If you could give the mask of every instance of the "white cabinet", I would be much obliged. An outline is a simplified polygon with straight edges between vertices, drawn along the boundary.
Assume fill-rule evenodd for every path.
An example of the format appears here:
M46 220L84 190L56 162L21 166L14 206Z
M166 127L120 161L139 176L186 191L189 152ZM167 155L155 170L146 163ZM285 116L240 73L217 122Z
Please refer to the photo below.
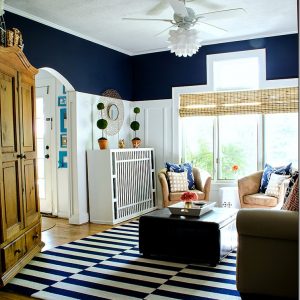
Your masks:
M89 208L90 216L90 222L102 224L115 224L156 209L155 163L154 148L139 148L137 149L117 149L95 150L87 151L88 167Z

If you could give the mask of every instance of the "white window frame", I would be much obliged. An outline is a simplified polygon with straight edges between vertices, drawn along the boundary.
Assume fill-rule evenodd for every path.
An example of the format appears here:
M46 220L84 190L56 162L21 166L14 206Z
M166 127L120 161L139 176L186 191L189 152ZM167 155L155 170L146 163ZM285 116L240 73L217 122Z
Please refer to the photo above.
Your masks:
M214 91L213 86L212 74L213 70L213 62L218 60L258 57L260 73L259 74L259 89L276 88L298 87L299 82L298 78L270 80L266 80L266 49L258 49L254 50L249 50L234 52L218 54L207 55L207 85L173 87L172 92L172 100L173 104L172 109L172 139L173 149L172 154L173 161L180 161L182 158L182 151L181 126L179 113L180 99L180 95L183 94L195 93L212 92ZM261 169L263 166L263 135L262 131L258 130L258 154L257 169ZM214 147L217 147L215 140L218 133L214 132ZM258 126L262 126L264 120L260 120ZM224 180L218 182L214 180L214 183L220 183L224 184ZM216 169L214 174L216 179ZM229 183L230 186L233 183Z

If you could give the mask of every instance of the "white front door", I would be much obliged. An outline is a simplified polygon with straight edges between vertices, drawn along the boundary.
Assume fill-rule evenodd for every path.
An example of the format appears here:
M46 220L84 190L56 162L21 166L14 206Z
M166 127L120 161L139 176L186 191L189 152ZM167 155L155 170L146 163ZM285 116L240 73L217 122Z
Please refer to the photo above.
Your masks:
M54 130L52 122L54 121L51 115L50 97L48 88L37 88L36 93L36 125L37 147L38 181L39 194L40 202L40 211L43 213L52 213L53 208L52 189L52 170L51 161L52 157L51 152L51 131Z

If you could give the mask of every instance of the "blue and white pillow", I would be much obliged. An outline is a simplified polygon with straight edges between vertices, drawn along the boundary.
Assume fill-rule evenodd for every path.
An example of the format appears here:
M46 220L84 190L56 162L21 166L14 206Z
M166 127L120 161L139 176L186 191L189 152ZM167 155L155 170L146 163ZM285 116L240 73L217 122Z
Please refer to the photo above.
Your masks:
M261 193L265 193L266 190L272 173L278 174L281 175L291 175L292 171L292 163L291 163L286 166L275 168L269 165L270 164L265 164L265 165L261 181L260 190Z
M192 164L190 163L177 164L171 163L166 162L166 165L167 171L172 172L180 173L186 171L187 173L188 186L189 190L194 190L195 188L195 183L192 168L193 170Z

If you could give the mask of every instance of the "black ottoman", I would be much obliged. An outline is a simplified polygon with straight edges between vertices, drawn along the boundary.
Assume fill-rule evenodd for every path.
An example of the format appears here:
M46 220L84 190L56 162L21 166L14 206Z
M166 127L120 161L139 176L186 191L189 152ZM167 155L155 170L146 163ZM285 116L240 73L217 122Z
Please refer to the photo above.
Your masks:
M140 217L139 222L139 249L144 257L148 257L155 256L166 259L178 260L188 262L201 262L216 266L223 257L227 255L236 248L237 235L235 222L237 211L236 209L222 208L215 208L211 211L200 217L189 217L172 215L167 207L147 214Z

